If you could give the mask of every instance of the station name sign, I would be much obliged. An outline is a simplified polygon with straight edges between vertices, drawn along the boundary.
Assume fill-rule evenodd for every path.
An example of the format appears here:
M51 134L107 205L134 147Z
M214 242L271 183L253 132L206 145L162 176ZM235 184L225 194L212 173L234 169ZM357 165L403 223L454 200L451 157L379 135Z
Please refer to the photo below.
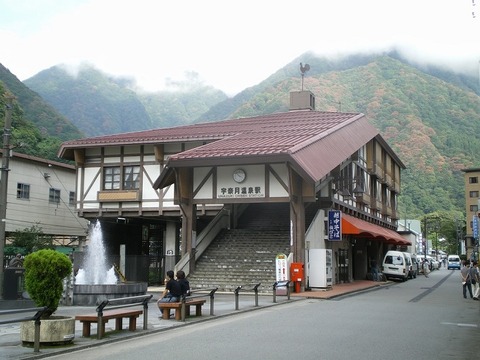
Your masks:
M265 193L261 186L235 186L231 187L221 187L218 195L217 193L217 198L223 198L221 199L230 198L261 198L265 197Z

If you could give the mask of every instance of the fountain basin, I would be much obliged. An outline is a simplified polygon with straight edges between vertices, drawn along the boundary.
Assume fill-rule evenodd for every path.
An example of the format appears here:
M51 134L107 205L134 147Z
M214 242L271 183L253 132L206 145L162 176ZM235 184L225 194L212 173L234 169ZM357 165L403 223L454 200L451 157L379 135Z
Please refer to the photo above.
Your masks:
M148 285L146 282L126 282L124 283L112 284L90 285L88 284L74 285L73 294L73 304L76 305L90 306L99 305L103 300L134 296L145 295L147 291Z

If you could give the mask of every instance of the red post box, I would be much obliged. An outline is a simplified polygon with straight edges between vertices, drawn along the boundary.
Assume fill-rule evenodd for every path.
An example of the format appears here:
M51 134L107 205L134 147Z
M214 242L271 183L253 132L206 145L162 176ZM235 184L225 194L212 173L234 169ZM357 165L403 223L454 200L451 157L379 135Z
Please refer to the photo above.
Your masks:
M303 283L304 275L304 267L303 263L291 263L290 270L290 280L294 282L295 288L295 292L299 293L300 291L302 281Z

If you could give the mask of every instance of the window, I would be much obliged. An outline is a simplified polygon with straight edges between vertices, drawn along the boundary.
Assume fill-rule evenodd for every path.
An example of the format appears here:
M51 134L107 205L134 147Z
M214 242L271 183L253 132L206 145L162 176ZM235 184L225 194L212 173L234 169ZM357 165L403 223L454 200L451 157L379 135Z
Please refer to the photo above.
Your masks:
M479 196L479 191L470 191L469 194L470 198L478 198Z
M49 202L52 203L59 204L60 202L60 190L52 188L50 188L49 191Z
M71 191L69 193L69 205L75 205L75 192Z
M113 190L120 189L120 167L108 167L104 169L104 189L107 190Z
M30 186L29 184L17 183L17 198L20 199L29 199Z
M132 190L139 189L140 185L140 166L123 166L123 172L121 167L108 167L104 168L104 190Z
M478 183L478 177L469 177L469 183L471 184Z
M470 205L470 211L473 212L477 212L478 210L478 205Z
M124 168L124 179L123 188L126 189L139 189L139 177L140 167L138 166L127 166L125 167Z
M384 261L385 264L398 265L403 265L403 261L402 257L399 256L387 255Z

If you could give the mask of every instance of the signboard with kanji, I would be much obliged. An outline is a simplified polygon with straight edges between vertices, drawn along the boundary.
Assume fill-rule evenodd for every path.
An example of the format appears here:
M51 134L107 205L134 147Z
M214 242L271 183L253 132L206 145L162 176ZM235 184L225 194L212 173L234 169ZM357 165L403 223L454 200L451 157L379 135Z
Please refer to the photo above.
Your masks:
M477 215L473 215L473 221L472 225L473 229L473 238L478 239L479 237L479 220Z
M341 217L341 211L337 210L329 210L328 217L328 240L331 241L341 241L342 239Z

